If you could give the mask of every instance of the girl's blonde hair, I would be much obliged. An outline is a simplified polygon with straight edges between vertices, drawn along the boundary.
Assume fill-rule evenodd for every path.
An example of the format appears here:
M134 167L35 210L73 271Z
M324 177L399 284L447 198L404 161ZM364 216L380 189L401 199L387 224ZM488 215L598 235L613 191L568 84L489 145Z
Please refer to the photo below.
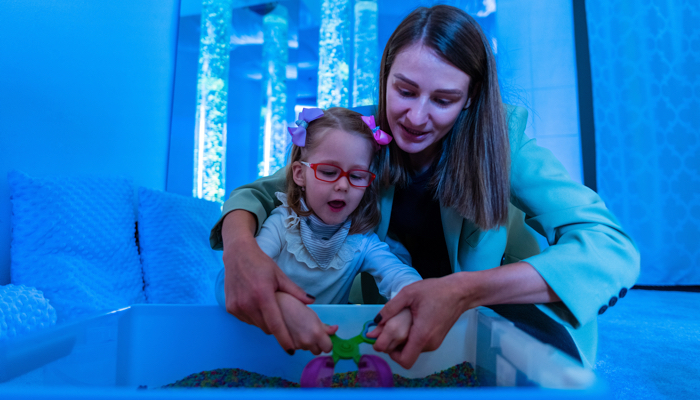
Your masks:
M326 132L332 129L339 130L356 135L372 142L373 146L376 142L371 129L361 118L361 114L345 108L336 107L325 110L323 116L309 123L306 132L305 148L293 145L287 169L287 186L286 190L288 204L291 209L299 215L304 216L311 215L312 211L302 211L301 202L303 195L302 188L294 182L292 164L297 161L304 161L308 154L313 152ZM358 206L350 216L352 223L348 234L367 233L380 223L381 216L378 206L378 189L376 181L365 189L365 193ZM373 161L369 171L375 172L373 168Z

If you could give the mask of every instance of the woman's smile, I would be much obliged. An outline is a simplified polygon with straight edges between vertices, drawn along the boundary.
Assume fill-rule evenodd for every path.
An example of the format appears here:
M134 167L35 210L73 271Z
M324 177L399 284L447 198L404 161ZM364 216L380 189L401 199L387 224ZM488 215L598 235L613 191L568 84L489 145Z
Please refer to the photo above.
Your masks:
M411 138L418 140L422 140L425 136L425 135L429 133L428 131L424 131L420 130L412 129L402 124L399 124L400 126L405 132L408 135L407 138Z

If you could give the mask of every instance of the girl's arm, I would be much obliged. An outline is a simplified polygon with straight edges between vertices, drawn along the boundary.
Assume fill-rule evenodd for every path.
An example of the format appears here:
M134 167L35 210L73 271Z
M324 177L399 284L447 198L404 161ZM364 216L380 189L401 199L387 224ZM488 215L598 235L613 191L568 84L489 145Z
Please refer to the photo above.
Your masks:
M309 350L315 355L332 350L332 343L329 336L335 333L338 329L338 325L329 326L321 322L317 314L305 304L289 294L282 292L276 292L276 298L286 324L289 330L296 349Z
M372 233L369 237L364 259L360 267L360 272L367 272L373 276L378 287L380 294L388 299L395 297L403 288L422 279L415 269L401 261L390 249L388 245L380 240L376 234Z

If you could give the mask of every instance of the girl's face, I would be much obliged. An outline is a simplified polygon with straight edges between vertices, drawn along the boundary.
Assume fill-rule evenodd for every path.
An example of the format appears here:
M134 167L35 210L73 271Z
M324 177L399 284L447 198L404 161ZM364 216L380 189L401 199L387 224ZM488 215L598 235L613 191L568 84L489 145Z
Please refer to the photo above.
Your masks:
M431 49L416 42L398 53L389 73L386 93L387 115L392 135L401 149L409 154L413 168L419 170L430 165L437 153L438 142L449 132L460 113L467 103L470 80L470 76L441 58Z
M305 189L305 201L310 210L327 224L332 225L343 223L359 204L365 192L365 188L359 188L350 185L347 177L341 177L335 182L325 182L317 179L313 169L297 161L292 164L294 182ZM369 170L373 152L372 145L370 141L357 135L340 130L332 129L325 132L314 150L306 155L306 159L302 160L312 164L320 163L336 165L344 171L355 170Z

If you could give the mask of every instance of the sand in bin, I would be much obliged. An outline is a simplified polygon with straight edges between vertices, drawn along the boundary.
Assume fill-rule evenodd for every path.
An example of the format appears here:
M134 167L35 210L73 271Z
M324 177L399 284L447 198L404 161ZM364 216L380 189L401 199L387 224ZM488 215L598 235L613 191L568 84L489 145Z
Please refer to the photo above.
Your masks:
M236 368L222 368L219 369L192 374L174 383L163 386L163 388L300 388L299 383L276 377L270 377L260 374ZM394 374L394 387L405 388L422 388L475 387L479 386L474 370L468 361L437 373L429 375L423 378L407 378ZM333 375L330 387L335 388L354 388L361 387L357 377L357 370L345 373L338 373ZM364 377L363 381L371 380L371 377Z

